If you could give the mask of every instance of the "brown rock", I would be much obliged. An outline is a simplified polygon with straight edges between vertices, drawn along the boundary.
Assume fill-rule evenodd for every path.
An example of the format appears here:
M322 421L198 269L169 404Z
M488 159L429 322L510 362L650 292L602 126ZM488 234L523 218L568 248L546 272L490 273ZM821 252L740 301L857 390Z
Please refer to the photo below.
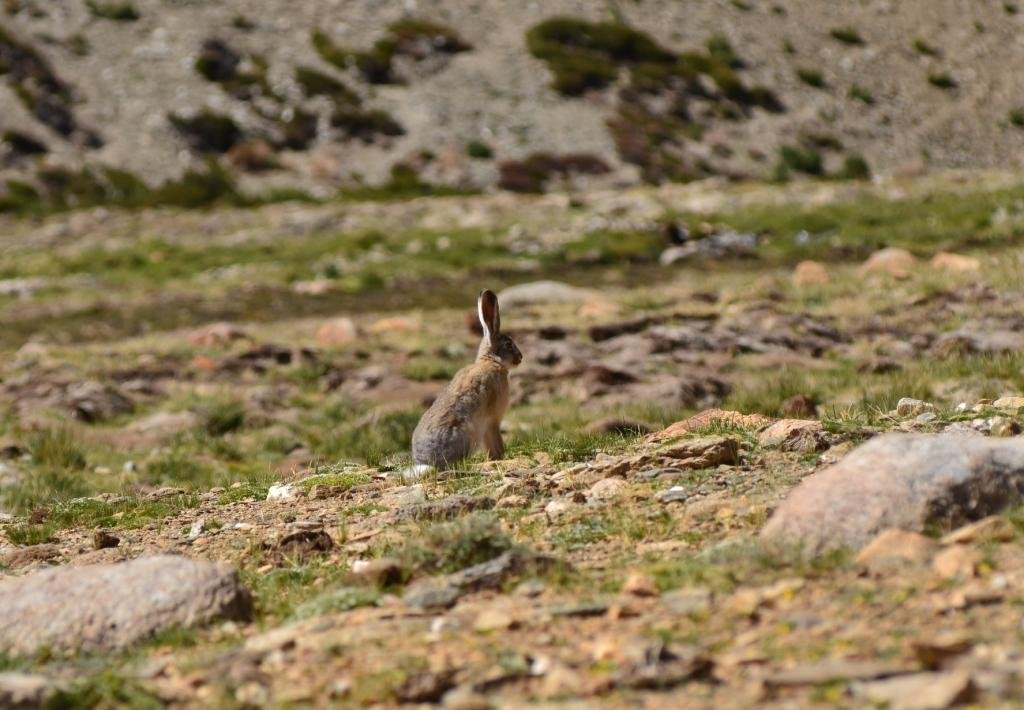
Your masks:
M587 492L587 500L609 500L620 497L625 494L628 485L623 479L616 477L608 477L594 483Z
M218 618L249 619L252 609L251 599L232 567L168 555L156 555L122 563L52 568L0 582L0 651L12 655L31 655L44 648L54 651L109 651L123 648L171 626L189 627Z
M242 329L230 323L224 322L210 324L192 331L188 336L189 343L195 347L223 347L229 345L238 340L247 340L251 337Z
M908 673L908 668L901 664L886 661L831 659L776 672L765 679L767 687L776 688L816 685L837 681L866 680L895 676Z
M968 701L973 696L975 688L970 674L958 670L958 672L936 672L916 673L863 684L857 688L857 694L871 702L883 704L891 710L943 710L957 704Z
M934 637L922 639L913 642L912 646L916 656L926 668L933 670L939 669L949 661L969 651L973 645L973 640L963 632L956 631L942 633Z
M323 322L316 331L316 340L321 346L330 347L346 344L357 340L359 336L359 331L354 321L347 317L339 317Z
M476 618L473 626L475 631L481 632L504 631L514 628L518 625L517 621L509 611L499 608L489 608L482 611Z
M937 544L932 540L920 534L896 529L891 529L882 532L870 543L859 552L855 560L857 565L873 576L880 576L903 571L910 565L925 563L932 556Z
M762 446L783 448L782 450L807 452L825 449L827 445L822 424L817 420L783 419L773 423L759 433L758 438Z
M419 330L419 324L411 319L398 316L400 317L390 317L379 319L370 325L367 330L371 333L376 334L391 332L414 332Z
M899 248L889 247L878 251L873 254L858 268L861 275L876 274L884 274L899 279L907 278L919 262L909 251Z
M683 441L669 446L656 452L662 456L673 459L672 465L682 468L694 469L711 468L721 465L735 465L739 459L739 442L734 437L712 436Z
M5 554L3 558L4 564L15 569L37 563L42 562L46 562L61 556L60 548L56 545L44 543L15 549Z
M974 272L980 270L981 265L979 260L975 258L959 254L944 252L940 252L932 257L930 264L933 269L950 272L956 272L960 273L969 272Z
M768 417L760 414L743 414L739 412L717 409L709 409L701 412L687 419L676 422L663 429L652 434L646 440L650 442L655 442L681 436L695 429L700 429L722 424L744 428L757 429L770 424L772 420Z
M807 552L815 553L840 546L861 547L887 527L919 532L932 523L952 527L996 512L1024 496L1024 441L1015 438L997 439L950 434L884 434L860 445L837 463L804 479L777 509L762 531L762 537L802 545Z
M823 285L830 282L830 277L827 268L819 262L808 260L798 263L793 272L793 284L799 287L813 285Z
M983 542L1007 542L1013 540L1016 536L1016 528L1007 519L997 516L990 516L959 528L944 536L940 541L944 544L965 544Z
M947 548L936 555L932 564L933 570L941 577L945 579L959 578L968 579L975 576L977 568L981 561L981 555L975 550L969 547L961 545L956 545Z
M649 576L639 572L633 572L627 578L623 586L623 592L636 596L645 597L651 597L658 596L660 592L654 579Z

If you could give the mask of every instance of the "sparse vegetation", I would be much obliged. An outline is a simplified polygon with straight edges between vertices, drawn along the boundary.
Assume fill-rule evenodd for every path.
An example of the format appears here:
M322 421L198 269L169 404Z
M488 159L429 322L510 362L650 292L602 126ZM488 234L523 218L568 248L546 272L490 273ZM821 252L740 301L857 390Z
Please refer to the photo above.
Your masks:
M861 36L854 28L848 27L830 29L830 36L843 44L854 46L862 46L866 43Z
M920 54L927 56L936 57L940 56L940 52L937 49L921 38L914 39L913 46L914 50Z
M844 161L841 169L838 174L841 179L864 180L870 179L871 175L871 170L866 160L861 155L849 155Z
M469 157L480 160L486 160L492 158L494 154L490 146L483 141L474 139L470 141L466 144L466 153Z
M855 84L850 87L848 94L850 98L861 102L867 105L873 105L875 101L873 94L861 85Z
M97 0L87 0L86 4L93 16L102 19L111 20L121 22L133 22L139 19L141 16L133 3L129 1L123 1L115 0L111 1Z
M401 83L401 79L394 72L393 61L396 56L407 57L415 61L421 61L433 54L451 55L471 50L471 45L466 42L452 29L426 20L408 18L389 25L386 34L368 50L355 50L339 47L323 32L315 31L312 36L313 46L324 60L342 69L355 68L366 82L373 84L390 84Z
M948 72L937 72L928 75L928 81L931 85L941 89L948 90L956 88L957 84L953 77Z
M816 88L824 88L826 84L823 74L819 70L805 67L801 67L796 70L797 78L806 85Z
M557 178L567 179L576 176L605 174L610 170L607 164L597 156L586 153L558 155L547 153L534 153L520 161L505 161L499 164L500 173L499 186L505 189L517 192L543 192L550 180Z
M168 115L169 122L182 136L193 151L202 154L217 154L224 153L243 140L244 134L235 121L229 116L204 108L202 111L191 116L172 113Z

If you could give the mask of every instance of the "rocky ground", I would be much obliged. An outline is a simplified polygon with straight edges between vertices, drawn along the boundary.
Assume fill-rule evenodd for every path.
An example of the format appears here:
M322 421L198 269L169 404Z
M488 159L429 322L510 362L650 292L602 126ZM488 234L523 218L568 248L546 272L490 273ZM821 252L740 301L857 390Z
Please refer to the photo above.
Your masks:
M1024 189L1013 174L951 174L870 185L826 182L764 187L710 184L526 198L504 195L197 212L96 210L6 223L0 287L3 416L0 426L0 705L140 706L441 705L454 708L541 705L688 707L886 706L895 708L1004 707L1022 703L1023 474L1020 279ZM481 285L500 289L503 323L524 352L505 425L506 461L470 460L449 472L409 476L408 436L427 403L475 350L473 300Z

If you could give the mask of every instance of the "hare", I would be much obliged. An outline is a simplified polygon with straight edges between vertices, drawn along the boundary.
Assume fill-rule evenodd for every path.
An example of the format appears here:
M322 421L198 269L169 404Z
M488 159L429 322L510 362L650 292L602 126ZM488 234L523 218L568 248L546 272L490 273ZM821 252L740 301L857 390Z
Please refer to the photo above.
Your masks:
M500 425L509 403L509 369L521 364L522 356L512 338L500 331L500 317L497 297L491 290L483 290L478 297L478 316L483 329L483 336L475 363L460 370L423 415L414 431L412 439L412 452L415 465L430 465L441 471L479 449L485 448L491 460L504 458L504 445L500 431Z

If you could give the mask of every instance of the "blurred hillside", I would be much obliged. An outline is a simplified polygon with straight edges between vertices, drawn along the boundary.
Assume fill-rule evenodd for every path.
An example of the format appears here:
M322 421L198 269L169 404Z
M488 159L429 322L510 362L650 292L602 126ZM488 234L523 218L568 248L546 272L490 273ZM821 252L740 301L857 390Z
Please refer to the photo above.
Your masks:
M366 185L426 191L428 187L538 191L569 181L611 184L680 181L709 176L781 178L800 173L860 177L874 173L915 173L939 167L1016 167L1024 140L1024 77L1009 69L1024 59L1020 28L1024 20L1015 2L924 0L840 2L733 0L508 3L491 0L387 3L351 0L274 2L162 0L5 0L0 11L0 107L0 204L11 210L38 199L62 205L134 200L149 187L197 169L208 183L180 186L190 195L164 195L159 202L190 203L228 177L209 167L211 158L254 190L296 189L321 197Z

